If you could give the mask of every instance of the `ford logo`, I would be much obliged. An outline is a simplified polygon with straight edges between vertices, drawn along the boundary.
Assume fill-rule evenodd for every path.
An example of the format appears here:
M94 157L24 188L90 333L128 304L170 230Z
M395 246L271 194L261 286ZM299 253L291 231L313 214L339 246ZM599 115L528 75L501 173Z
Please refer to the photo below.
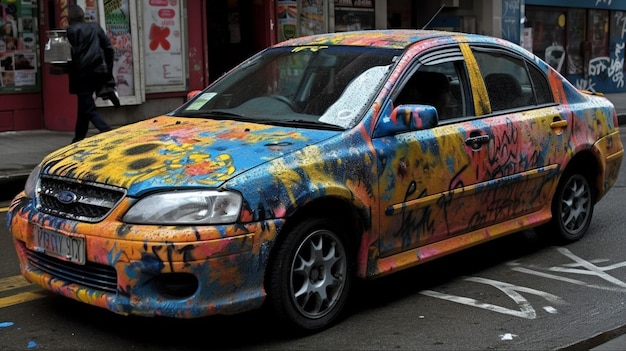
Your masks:
M78 198L76 194L70 191L62 191L56 195L57 200L62 203L65 204L70 204L76 202L77 198Z

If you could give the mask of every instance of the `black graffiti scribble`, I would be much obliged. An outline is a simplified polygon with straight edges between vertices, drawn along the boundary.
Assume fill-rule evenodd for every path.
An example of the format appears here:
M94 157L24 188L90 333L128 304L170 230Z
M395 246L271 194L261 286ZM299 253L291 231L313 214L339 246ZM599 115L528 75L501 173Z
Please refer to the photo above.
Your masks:
M407 247L418 241L421 233L434 233L434 221L431 217L432 215L432 211L429 206L416 210L405 211L403 208L401 218L401 225L398 232L394 233L394 237L402 237L402 247ZM406 190L404 201L406 202L408 198L418 189L414 180ZM424 188L417 198L425 197L428 192ZM414 233L415 235L415 240L412 240Z

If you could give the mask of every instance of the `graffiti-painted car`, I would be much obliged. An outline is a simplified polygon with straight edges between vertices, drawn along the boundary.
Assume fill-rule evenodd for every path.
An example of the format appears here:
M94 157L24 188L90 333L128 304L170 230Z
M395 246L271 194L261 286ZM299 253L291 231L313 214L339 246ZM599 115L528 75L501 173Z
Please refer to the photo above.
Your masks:
M8 220L24 277L55 293L122 314L187 318L249 311L267 303L290 324L305 330L321 330L340 319L355 280L375 278L530 227L568 242L579 240L589 228L594 206L616 182L623 153L614 106L602 96L579 91L541 60L517 46L497 38L457 33L400 30L352 32L293 39L265 50L237 66L175 111L92 137L49 154L32 173L23 192L12 201Z

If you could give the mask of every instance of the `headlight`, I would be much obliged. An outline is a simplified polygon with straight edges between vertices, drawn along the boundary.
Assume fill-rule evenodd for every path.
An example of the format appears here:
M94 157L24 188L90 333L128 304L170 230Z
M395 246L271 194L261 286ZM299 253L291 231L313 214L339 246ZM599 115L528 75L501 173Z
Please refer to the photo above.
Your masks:
M34 199L35 193L39 178L39 176L41 169L41 165L37 165L32 171L29 175L25 184L24 191L29 199Z
M190 224L191 225L232 223L238 219L243 199L239 193L227 191L175 191L177 192L156 193L141 199L129 209L122 219L126 223L172 225Z

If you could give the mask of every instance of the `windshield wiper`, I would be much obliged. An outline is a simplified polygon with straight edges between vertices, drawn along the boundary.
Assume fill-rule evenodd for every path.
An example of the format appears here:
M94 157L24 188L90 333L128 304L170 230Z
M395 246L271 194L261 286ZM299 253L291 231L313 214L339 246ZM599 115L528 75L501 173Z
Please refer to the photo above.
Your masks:
M198 110L196 111L190 111L180 112L172 115L179 117L216 117L219 119L240 118L247 119L247 117L243 115L234 113L217 110Z
M187 111L174 114L170 114L170 116L179 117L204 117L217 119L221 120L228 119L245 122L250 122L260 124L269 124L281 126L312 128L331 130L344 131L346 128L332 124L315 120L296 119L286 120L275 119L255 118L239 114L218 110L199 110L197 111Z
M331 130L343 131L346 129L340 126L328 123L317 120L313 121L312 120L296 119L289 120L274 120L269 122L276 125L289 126L298 126L312 128L321 128Z

